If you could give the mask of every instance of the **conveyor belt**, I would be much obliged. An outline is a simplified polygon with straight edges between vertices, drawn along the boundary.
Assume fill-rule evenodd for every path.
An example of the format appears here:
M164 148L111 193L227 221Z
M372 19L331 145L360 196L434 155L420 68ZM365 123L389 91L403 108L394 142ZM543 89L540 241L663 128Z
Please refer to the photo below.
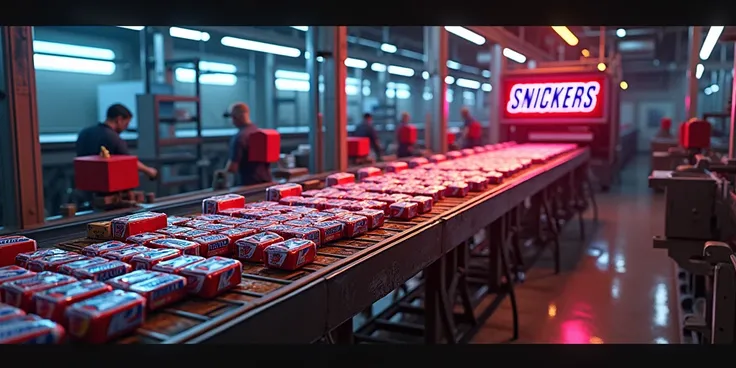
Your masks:
M470 193L466 198L445 198L434 206L433 211L409 221L388 220L385 225L358 238L334 242L320 248L314 263L295 272L267 269L261 264L244 262L243 281L239 287L212 300L190 298L148 316L145 324L135 335L120 339L119 343L189 343L256 342L260 343L283 342L301 343L313 341L359 312L396 288L453 247L469 237L514 205L587 161L589 157L589 149L579 149L518 173L501 184L481 193ZM87 240L71 240L58 245L63 248L75 251L93 241Z

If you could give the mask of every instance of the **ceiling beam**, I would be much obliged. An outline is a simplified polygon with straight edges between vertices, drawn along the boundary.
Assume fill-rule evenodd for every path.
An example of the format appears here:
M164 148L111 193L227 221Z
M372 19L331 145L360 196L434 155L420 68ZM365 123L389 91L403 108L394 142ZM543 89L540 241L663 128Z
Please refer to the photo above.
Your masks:
M537 61L550 61L554 60L554 57L545 51L535 46L528 42L524 41L516 35L506 30L502 27L482 26L471 26L467 28L481 35L488 41L492 43L496 43L512 49L525 55L529 59Z

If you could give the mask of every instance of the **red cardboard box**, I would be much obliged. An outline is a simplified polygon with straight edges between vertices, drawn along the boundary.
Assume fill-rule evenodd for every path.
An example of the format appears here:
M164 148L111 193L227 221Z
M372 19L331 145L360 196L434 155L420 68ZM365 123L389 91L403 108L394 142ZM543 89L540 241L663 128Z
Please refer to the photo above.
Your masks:
M67 308L68 326L68 333L74 337L89 343L103 343L131 332L141 326L145 318L145 299L137 294L120 290L116 290L107 293L101 294L72 305Z
M34 252L37 250L36 241L24 236L0 236L0 267L12 265L15 263L16 256L21 253Z
M259 129L258 131L254 132L249 136L248 143L248 157L249 161L256 162L273 163L278 161L280 157L280 135L277 130L267 129Z
M342 172L340 173L335 173L327 176L325 182L325 186L328 187L338 185L353 183L355 182L355 178L354 174Z
M36 273L20 267L18 266L13 265L9 266L0 267L0 285L4 284L4 283L22 279L34 276ZM0 301L2 296L0 292Z
M368 220L368 228L372 230L373 229L379 228L384 225L385 217L385 211L378 209L363 209L363 210L355 212L356 216L357 215L365 216Z
M215 196L204 199L202 203L202 214L216 214L221 211L229 209L244 208L245 204L245 199L243 196L236 194L224 194L226 195Z
M284 241L283 237L275 233L269 232L261 232L236 241L235 244L237 251L237 258L247 261L256 262L263 262L263 251L267 246Z
M165 273L176 274L178 275L180 271L186 267L196 263L204 261L206 259L203 257L187 255L183 255L178 257L165 261L159 263L155 265L152 269L152 271L163 272Z
M130 285L128 291L134 292L140 295L146 299L146 305L147 309L152 311L166 306L182 299L186 296L186 292L187 278L178 275L155 272L156 277Z
M156 232L145 232L147 233L142 233L131 236L126 239L126 243L143 246L147 246L150 242L154 240L166 238L167 236L163 234Z
M168 226L167 218L166 214L153 212L142 212L131 215L114 219L111 221L111 225L113 238L120 240L124 239L130 236L146 232L153 232Z
M1 303L0 304L0 325L16 319L26 316L26 313L22 310L18 308L14 307Z
M41 291L55 287L78 281L73 277L52 272L40 272L34 276L3 283L0 287L3 302L8 305L19 308L31 313L35 312L35 304L32 299L34 294Z
M373 177L382 175L382 170L378 168L374 167L369 167L365 168L362 168L358 170L356 175L358 180L362 180L369 177Z
M64 330L60 325L49 320L41 319L34 316L24 316L6 322L0 325L0 344L59 344L64 340L65 334Z
M73 271L73 276L79 279L90 279L96 281L104 281L130 272L132 268L129 264L118 261L109 261L111 262L102 263L79 268L78 268Z
M115 155L105 158L98 155L78 157L74 159L75 185L76 189L84 191L103 193L113 193L133 189L139 187L138 162L137 156L121 155Z
M341 239L344 235L344 223L337 221L332 220L328 221L315 222L310 226L320 231L320 240L319 244L323 245L329 242L334 241Z
M24 268L28 268L28 264L31 260L47 256L64 254L69 252L59 249L54 248L52 249L43 249L31 252L21 253L16 256L15 260L15 264L20 267Z
M83 280L51 288L34 294L33 300L35 303L35 313L43 318L49 319L63 325L67 325L65 313L68 307L74 304L90 298L113 290L111 286L99 281L87 280Z
M368 138L360 137L347 137L348 155L350 157L367 157L370 153L370 141Z
M305 265L313 262L316 254L316 244L312 241L304 239L290 239L285 241L268 246L264 251L265 261L267 267L288 270L295 270Z
M290 196L300 196L302 192L302 187L300 184L292 183L283 184L272 186L266 189L267 201L278 201L282 198Z
M417 216L418 212L418 204L411 202L398 202L390 205L390 217L395 218L406 220L412 219Z
M192 240L201 244L200 253L203 256L208 258L219 255L227 255L232 254L232 249L230 245L230 240L227 236L220 234L211 234L195 238Z
M344 224L344 233L346 237L351 238L359 236L367 232L368 230L368 220L365 216L350 214L346 214L337 218L336 220Z
M180 271L181 275L187 278L188 288L189 292L204 298L211 298L240 284L242 277L242 264L236 260L215 256L202 262L196 263L185 268Z
M59 273L71 276L76 269L98 264L105 263L109 262L109 260L101 257L93 257L85 259L64 264L59 267L58 270Z
M156 249L174 249L179 251L183 254L198 256L200 255L200 251L201 245L198 243L190 240L166 238L167 239L161 239L155 240L149 243L149 247Z
M48 256L40 258L36 258L28 263L28 269L35 272L50 271L57 272L59 266L68 263L72 262L86 259L86 257L75 253L67 252L67 253L58 255Z
M141 253L135 256L131 260L131 264L135 270L151 270L157 263L178 257L181 255L181 251L174 249L169 249L163 248L161 249L156 249Z

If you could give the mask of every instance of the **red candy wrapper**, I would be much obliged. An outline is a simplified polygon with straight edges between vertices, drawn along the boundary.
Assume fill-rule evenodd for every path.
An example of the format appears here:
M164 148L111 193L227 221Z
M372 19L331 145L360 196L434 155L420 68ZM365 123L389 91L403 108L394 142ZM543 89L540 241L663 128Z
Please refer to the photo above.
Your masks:
M440 154L436 154L429 157L429 161L432 163L438 163L443 162L447 160L447 156Z
M140 253L145 252L151 249L147 247L141 246L135 246L113 251L107 252L102 255L105 258L112 260L120 261L126 263L130 263L131 259L136 255Z
M157 276L157 272L153 272L146 270L138 270L130 273L113 278L106 281L106 284L110 285L115 289L123 290L127 290L134 284L149 280Z
M131 215L114 219L111 222L112 236L116 239L121 240L130 236L146 232L153 232L168 226L167 217L165 214L152 212L143 212Z
M195 219L185 222L183 226L193 229L195 229L201 226L207 225L208 224L213 223L212 221L208 221L196 219Z
M43 249L32 252L20 253L15 258L15 264L20 267L27 268L30 261L35 259L53 255L59 255L69 253L63 250L53 248L55 249Z
M168 216L167 219L168 226L181 226L186 222L190 221L191 219L187 217L173 216Z
M169 237L176 237L177 235L185 233L194 229L192 228L181 226L168 226L168 227L161 229L157 230L157 233L162 234Z
M134 292L140 295L146 299L146 306L148 310L155 310L166 306L184 298L186 294L187 279L181 276L170 274L155 272L151 272L157 274L153 278L133 284L129 287L128 291Z
M450 151L446 153L446 155L447 159L452 160L454 160L463 157L463 153L459 151Z
M332 220L336 218L337 217L334 213L324 212L313 212L315 213L306 214L303 219L313 222L318 222Z
M203 225L197 228L197 229L207 231L213 233L219 233L225 230L231 229L235 227L236 226L217 223L211 223L209 224Z
M312 197L321 192L320 190L308 190L303 192L302 192L301 196L304 197Z
M131 264L135 270L150 270L157 264L163 261L169 260L181 256L181 251L174 249L156 249L138 254L131 259Z
M247 208L232 208L224 210L223 210L217 213L220 215L230 217L239 217L242 213L251 211L251 209ZM223 220L221 220L217 222L221 222Z
M296 227L310 227L314 221L314 220L309 219L307 218L303 218L301 219L288 221L283 223L283 225L291 226Z
M469 185L469 190L475 192L480 192L486 190L488 185L488 180L483 177L473 177L465 179L465 182Z
M288 183L269 187L266 190L267 201L278 201L282 198L290 196L300 196L302 192L302 187L300 184L292 183Z
M263 218L263 220L276 222L279 223L300 219L302 215L295 213L282 213L282 214L270 216Z
M279 224L277 222L268 220L256 220L243 225L242 227L247 228L251 228L256 230L260 232L264 231L267 227L277 224Z
M14 319L0 325L0 344L59 344L64 340L65 332L63 328L58 324L48 320L37 318L27 318L31 316L27 316Z
M111 261L109 262L78 268L73 271L72 275L79 279L88 279L96 281L104 281L130 272L132 268L129 264L118 261Z
M237 227L247 224L250 220L244 218L240 218L234 217L229 219L220 221L219 223L221 224L230 225Z
M475 154L476 153L474 149L470 148L466 149L462 149L460 152L464 155L462 156L470 156Z
M328 208L330 209L326 209L322 212L329 213L330 213L337 217L335 217L335 218L339 217L343 215L351 213L350 211L340 208Z
M351 238L359 236L367 232L368 230L368 219L364 216L351 214L347 214L337 218L337 222L338 221L344 224L344 233L346 237Z
M268 246L264 251L264 255L266 259L266 267L288 270L295 270L307 264L312 263L316 254L316 244L310 240L302 239L291 239Z
M52 256L49 256L35 259L29 262L28 269L35 272L47 271L51 271L56 272L61 265L72 262L86 259L86 257L78 254L69 252L69 253Z
M365 167L367 168L362 168L358 170L356 175L358 180L363 181L365 178L378 176L382 175L382 170L378 168L374 167Z
M391 173L397 173L405 170L409 168L408 164L405 162L390 162L386 164L385 168L386 172Z
M167 238L163 239L155 240L149 243L149 247L156 249L174 249L179 251L183 254L198 256L200 255L200 251L201 245L198 243L190 240L178 239Z
M209 223L216 223L220 221L225 220L230 218L230 216L226 216L217 214L205 214L198 216L194 217L193 221L194 220L203 221Z
M204 298L211 298L240 284L242 277L242 265L239 261L231 259L216 256L195 264L189 266L181 270L179 273L187 278L189 292Z
M232 254L232 249L230 245L230 240L227 236L220 234L212 234L192 239L196 242L201 243L200 254L207 258L219 255L227 255Z
M255 234L237 241L235 243L237 251L237 258L247 261L256 262L263 262L263 251L267 246L284 241L283 237L275 233L269 232L263 232L261 233Z
M173 274L179 274L181 270L193 264L201 262L206 259L203 257L186 255L182 255L182 256L158 263L152 269L152 271L155 271Z
M72 262L62 265L58 268L58 272L62 274L69 275L71 276L76 269L98 264L105 263L109 262L109 260L101 257L94 257L90 258L85 258L87 259Z
M65 326L67 325L65 313L68 307L76 303L113 290L111 286L99 281L87 280L83 280L60 286L54 287L34 294L33 300L35 303L35 311L40 317L52 320Z
M453 182L446 185L445 195L449 197L464 197L468 195L469 191L469 186L463 182Z
M193 239L211 234L211 232L204 230L199 229L196 229L183 233L177 235L176 238L193 241Z
M312 197L310 198L306 198L299 203L299 205L318 210L322 210L327 207L328 200L322 197Z
M318 246L320 245L320 232L317 228L311 227L291 227L290 229L283 231L284 238L289 239L296 238L309 240L313 242Z
M246 204L245 208L252 209L267 209L267 208L278 204L278 202L276 201L264 201L260 202L257 202Z
M14 307L1 303L0 304L0 325L19 318L26 316L26 313L22 310L18 308Z
M502 182L504 175L498 172L492 171L494 172L489 172L484 174L484 175L488 181L489 184L499 184Z
M344 225L342 222L331 220L333 221L327 221L315 222L310 226L320 231L320 242L317 244L323 245L329 242L334 241L341 239L344 235Z
M254 220L260 220L264 218L272 216L281 214L281 212L280 211L272 210L268 209L270 210L250 210L249 212L245 212L241 214L241 217L245 219Z
M19 308L31 313L35 312L35 304L32 299L34 294L38 292L78 281L73 277L52 272L41 272L33 276L13 281L5 282L0 286L0 294L4 303L11 306Z
M368 209L372 209L381 210L385 212L383 213L387 213L388 209L388 203L382 201L374 200L364 200L360 202L359 202L362 207Z
M245 204L245 197L235 194L225 194L227 195L214 196L203 200L202 205L202 214L216 214L221 211L234 208L244 208Z
M18 266L12 265L8 266L0 267L0 285L4 284L4 283L22 279L31 277L37 274L36 273L20 267ZM2 295L0 293L0 301Z
M332 174L327 176L325 180L325 186L328 187L339 185L354 183L355 181L355 176L352 174L343 172L339 173Z
M283 205L292 206L296 205L296 204L305 199L305 197L301 196L288 196L290 197L285 197L279 200L279 204Z
M101 294L73 305L67 308L68 326L68 333L74 337L89 343L103 343L131 332L141 326L145 318L145 299L137 294L120 290Z
M411 202L398 202L390 205L390 217L395 218L406 220L412 219L418 215L418 204Z
M363 210L355 212L356 215L365 216L368 220L368 228L372 230L373 229L379 228L384 225L385 217L385 213L383 210L375 209L363 209Z
M312 213L317 212L319 211L315 208L305 207L299 206L295 206L288 212L286 213L293 213L298 214L303 216Z
M257 233L258 231L256 229L248 228L240 228L236 228L225 230L219 233L226 236L231 240L231 248L234 249L234 246L232 246L236 241L243 238Z
M425 158L413 158L408 162L409 168L414 168L419 167L425 165L429 163L429 160Z
M281 224L277 224L268 227L264 229L265 231L275 233L285 238L286 239L288 239L288 235L285 233L293 227Z
M5 266L13 265L18 254L31 252L35 252L37 249L37 245L35 240L22 236L0 236L0 267Z
M142 246L147 246L147 244L153 240L166 238L167 236L159 233L147 232L148 233L143 233L131 236L126 239L126 243L134 244Z
M418 213L421 214L427 213L432 211L433 203L434 202L432 197L424 196L416 196L408 199L405 201L419 204L418 205Z

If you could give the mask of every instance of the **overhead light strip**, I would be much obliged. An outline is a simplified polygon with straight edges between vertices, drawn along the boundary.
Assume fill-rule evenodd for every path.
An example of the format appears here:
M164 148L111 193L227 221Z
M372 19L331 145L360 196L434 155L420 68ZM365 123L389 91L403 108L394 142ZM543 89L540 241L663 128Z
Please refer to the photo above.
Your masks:
M221 44L225 46L247 50L272 54L290 57L298 57L301 55L301 51L296 48L289 47L271 44L227 36L221 39Z
M526 56L516 51L509 48L504 48L502 52L505 57L518 63L522 64L526 62Z
M724 29L724 26L711 26L702 45L699 55L700 59L705 61L709 58Z
M565 26L552 26L552 28L568 45L572 46L576 46L579 42L578 38Z
M483 45L486 41L484 37L472 31L471 31L464 27L456 26L444 26L446 31L466 40L477 45Z
M171 37L191 40L196 41L200 41L204 42L209 41L210 37L210 33L200 31L182 28L176 27L169 27L169 33Z

